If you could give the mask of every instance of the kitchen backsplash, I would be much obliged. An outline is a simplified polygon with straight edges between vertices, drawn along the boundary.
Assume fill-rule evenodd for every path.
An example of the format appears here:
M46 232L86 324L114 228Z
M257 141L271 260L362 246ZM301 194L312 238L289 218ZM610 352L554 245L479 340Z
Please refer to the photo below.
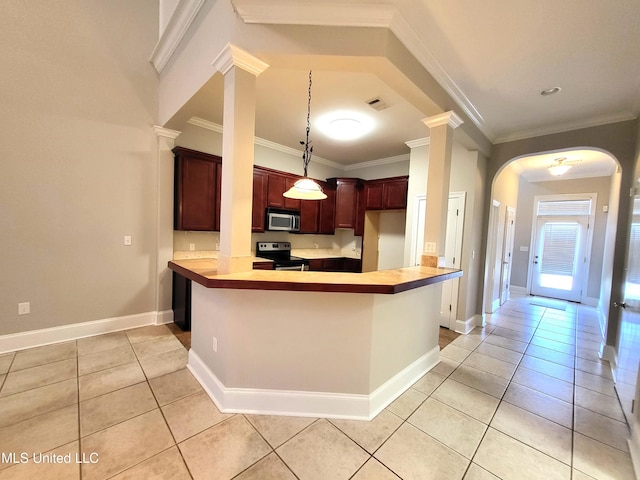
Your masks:
M255 243L262 241L290 242L293 250L320 250L327 253L349 257L360 257L362 245L362 239L353 235L353 230L337 230L335 235L312 235L290 234L286 232L252 233L252 251L255 251ZM192 258L205 258L209 257L219 250L220 236L219 232L174 231L173 244L174 252L181 252L181 256L188 252L194 252L188 256Z

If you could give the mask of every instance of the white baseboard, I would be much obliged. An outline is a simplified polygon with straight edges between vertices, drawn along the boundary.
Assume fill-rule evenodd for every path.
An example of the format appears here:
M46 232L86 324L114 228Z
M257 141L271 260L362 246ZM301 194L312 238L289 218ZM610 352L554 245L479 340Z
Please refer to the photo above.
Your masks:
M482 315L476 314L465 321L461 320L456 320L455 332L466 335L472 331L476 326L482 326L483 322L483 318Z
M510 285L509 288L510 293L521 295L528 295L528 292L526 287L525 287Z
M3 353L68 341L91 336L134 328L147 325L166 323L170 316L173 321L173 314L171 310L162 312L148 312L131 315L60 326L0 336L0 353Z
M599 356L601 359L609 362L614 382L616 382L617 374L617 367L618 363L617 350L612 346L606 344L604 340L602 340L600 345Z
M189 362L187 366L222 413L241 413L254 414L370 420L432 368L439 363L439 346L431 350L382 385L369 395L298 391L243 388L227 388L222 383L193 350L189 350Z
M173 323L174 319L174 314L173 310L167 310L163 311L157 312L156 324L158 325L163 324L168 324Z
M640 470L640 425L634 416L632 421L631 430L631 436L628 441L629 450L636 479L639 478Z

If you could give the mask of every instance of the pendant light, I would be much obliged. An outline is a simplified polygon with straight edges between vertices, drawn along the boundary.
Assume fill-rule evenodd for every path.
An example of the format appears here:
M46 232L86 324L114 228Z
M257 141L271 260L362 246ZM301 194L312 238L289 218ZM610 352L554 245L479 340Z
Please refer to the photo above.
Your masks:
M310 110L311 98L312 72L310 70L309 75L308 102L306 134L306 141L299 144L304 145L304 151L302 156L303 162L303 171L304 177L295 182L293 186L282 195L287 198L305 200L321 200L328 197L322 190L320 186L312 179L307 177L307 171L311 158L313 152L313 148L310 144L309 136L310 132Z

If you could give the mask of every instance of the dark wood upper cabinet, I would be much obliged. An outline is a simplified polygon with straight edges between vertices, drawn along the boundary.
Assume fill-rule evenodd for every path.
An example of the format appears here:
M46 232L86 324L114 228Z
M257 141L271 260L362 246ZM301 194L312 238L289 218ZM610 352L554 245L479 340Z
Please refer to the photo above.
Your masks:
M212 231L219 230L219 209L220 175L221 157L200 152L176 146L173 150L175 156L174 185L174 230Z
M284 209L290 209L298 211L302 211L302 204L305 203L298 199L293 199L284 197ZM290 189L299 178L300 177L294 176L286 176L285 179L285 185L284 189L282 193L284 193Z
M313 234L318 233L320 205L320 201L314 200L305 200L300 202L300 229L299 233L306 233Z
M265 213L267 205L268 187L269 176L268 173L254 167L253 176L253 188L252 211L252 232L265 232Z
M384 186L382 182L376 181L370 181L365 184L364 191L364 201L367 209L372 210L383 209L384 202L384 198L383 194Z
M383 204L383 208L388 209L407 209L408 177L407 175L403 177L397 177L386 179L383 185L383 193L384 199Z
M327 180L336 186L336 201L335 228L354 228L356 224L356 212L358 191L362 188L362 180L355 178L334 178Z
M394 177L367 181L364 188L364 200L366 210L403 209L406 209L407 203L408 179L407 175L402 177Z
M286 176L272 173L268 173L268 189L267 206L272 207L280 208L284 208L285 204L285 197L283 197L283 194L286 190Z
M319 205L319 215L318 234L329 234L331 235L335 233L336 196L336 190L335 186L330 184L327 182L320 182L323 192L327 195L327 199L320 200Z

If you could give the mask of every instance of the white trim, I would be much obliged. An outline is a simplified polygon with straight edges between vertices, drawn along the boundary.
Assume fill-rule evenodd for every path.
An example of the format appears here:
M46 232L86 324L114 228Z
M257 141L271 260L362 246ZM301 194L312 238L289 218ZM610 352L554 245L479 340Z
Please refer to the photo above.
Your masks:
M170 324L174 322L174 312L171 308L170 310L168 310L157 312L155 324L157 325L166 324Z
M160 312L151 311L143 313L60 326L0 336L0 353L8 352L68 341L86 337L149 325L157 325L163 323L167 323L168 311Z
M410 148L415 148L419 147L428 146L430 145L430 137L423 137L425 138L413 139L415 140L406 141L405 144L406 145Z
M389 27L397 9L391 5L365 3L357 4L350 2L334 2L322 4L314 2L272 0L268 2L252 0L232 0L233 7L245 23L258 24L316 25L323 26L327 25L338 26L371 27Z
M160 74L171 58L177 47L185 35L206 0L180 0L179 4L175 10L168 24L158 41L151 55L150 60L156 69Z
M475 314L465 321L461 320L455 320L455 327L454 331L461 334L466 335L470 333L476 326L482 326L482 315Z
M631 435L628 441L629 450L634 471L636 479L640 473L640 425L634 414L631 424Z
M460 126L464 122L462 118L457 114L453 111L448 111L443 113L429 117L423 119L422 121L425 125L431 129L440 126L447 125L454 129Z
M181 131L174 130L163 127L154 124L153 129L157 136L164 137L171 139L175 139L176 138L181 134Z
M367 168L376 166L385 165L402 162L408 162L410 159L410 154L402 154L396 156L383 158L374 160L357 163L354 164L344 165L343 168L345 171L354 170L362 168Z
M510 285L509 288L510 292L514 294L521 295L528 295L529 293L527 289L527 287L525 287Z
M235 66L257 77L265 70L269 67L269 65L253 55L237 46L227 42L226 45L213 61L212 66L218 71L225 75Z
M439 363L439 347L437 346L390 379L369 395L282 390L242 388L227 388L193 350L189 350L189 361L187 366L222 413L240 413L274 415L370 420L426 373Z
M612 366L617 364L617 353L614 347L606 344L604 339L603 341L602 339L599 351L599 357L603 360L609 361Z
M495 137L476 107L438 61L430 50L424 39L399 11L395 6L369 2L360 3L332 2L320 4L312 1L288 0L271 1L266 3L260 0L233 0L234 8L245 23L282 24L334 26L377 27L388 28L447 93L469 118L490 140Z

